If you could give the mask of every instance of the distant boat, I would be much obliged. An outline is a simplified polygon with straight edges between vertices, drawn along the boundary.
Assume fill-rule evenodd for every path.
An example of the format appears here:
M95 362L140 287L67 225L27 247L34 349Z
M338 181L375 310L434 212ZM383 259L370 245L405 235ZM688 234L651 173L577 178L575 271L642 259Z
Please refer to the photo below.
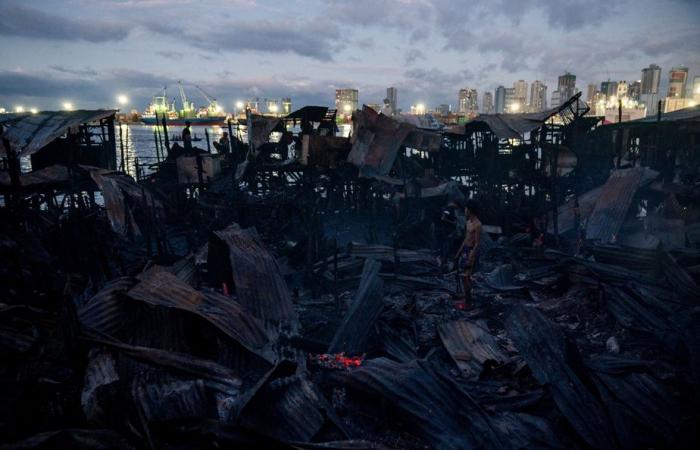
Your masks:
M192 126L200 126L223 125L226 121L226 115L217 103L215 99L210 98L201 88L197 87L209 102L209 107L204 107L196 108L193 102L189 101L186 96L181 83L178 82L180 92L181 100L183 106L181 110L177 110L174 99L170 104L166 94L166 86L158 94L154 96L147 109L141 115L141 121L147 125L156 125L161 123L163 117L166 117L167 124L175 126L184 126L189 121Z

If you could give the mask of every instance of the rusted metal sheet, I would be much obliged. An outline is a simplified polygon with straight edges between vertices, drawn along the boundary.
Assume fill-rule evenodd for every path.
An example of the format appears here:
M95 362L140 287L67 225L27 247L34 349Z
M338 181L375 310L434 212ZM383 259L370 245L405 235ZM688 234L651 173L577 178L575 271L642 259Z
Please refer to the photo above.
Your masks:
M352 148L347 160L358 167L362 176L370 177L378 175L387 175L393 166L400 148L409 144L414 148L431 151L439 147L439 140L435 133L426 132L406 123L400 123L386 115L380 114L365 105L362 111L356 111L353 115L353 125ZM413 132L413 137L408 138Z
M166 271L151 271L143 274L138 278L142 281L126 293L130 298L159 306L184 310L200 316L247 349L264 357L263 349L269 340L261 324L253 317L243 310L239 304L233 299L214 292L204 293L196 290L174 275Z
M234 286L238 300L245 310L254 316L265 321L284 321L296 323L297 317L293 307L290 293L277 262L267 249L253 229L242 230L237 224L233 224L223 230L214 232L209 245L210 268L216 265L217 261L212 260L216 252L214 247L219 247L223 244L228 252Z
M463 320L442 323L438 328L439 334L442 342L455 363L466 376L474 378L480 374L485 363L489 361L499 364L507 361L506 355L501 351L495 338L485 329L485 325Z
M253 115L252 120L252 139L255 149L267 142L270 134L274 128L278 126L280 122L280 119L261 116L257 115Z
M479 406L468 393L455 383L453 378L425 360L416 360L406 363L399 363L386 358L377 358L365 362L362 366L345 373L338 375L350 389L368 394L371 398L380 399L390 402L396 413L392 418L402 423L407 432L420 437L435 448L446 449L485 448L500 449L520 447L527 448L535 446L526 432L514 437L516 430L523 430L524 424L520 424L518 418L501 415L490 415ZM539 445L545 445L543 440Z
M586 239L598 240L604 243L614 242L624 221L635 194L640 187L652 181L659 173L647 168L639 167L627 169L617 170L612 173L603 187L593 210L588 220L586 230Z
M506 331L528 365L537 381L548 387L555 403L577 433L593 448L604 449L618 448L611 425L601 404L567 362L572 361L576 358L567 347L562 331L547 319L535 308L516 305L506 320Z
M336 353L345 352L349 354L355 354L362 353L365 349L368 335L382 310L383 304L383 282L379 275L381 264L372 259L367 259L364 265L359 287L355 295L354 300L337 331L329 347L328 353Z
M64 183L70 179L70 174L68 168L63 165L55 165L27 173L20 174L20 183L22 187L37 187L47 185L58 185ZM2 171L0 174L0 186L11 186L10 174L6 171Z
M488 129L500 139L522 139L524 134L532 131L542 126L546 120L558 113L561 109L557 107L541 112L513 114L481 114L466 124L465 128L466 132L483 130L484 128ZM461 134L459 128L455 128L450 131L455 134Z
M117 335L124 325L124 300L123 295L136 284L136 280L130 277L122 277L111 281L104 286L100 291L77 310L78 318L82 326L111 336Z
M296 373L296 366L289 362L283 362L269 373L262 385L257 388L251 398L247 401L240 414L240 420L243 425L257 430L267 435L285 442L297 441L302 442L308 442L317 434L328 420L335 424L339 431L347 436L340 421L336 416L330 404L309 380L305 373Z
M83 334L86 339L96 344L109 347L135 360L157 367L161 367L174 373L205 380L207 386L220 392L236 397L240 394L240 389L242 382L238 375L232 370L224 366L209 360L197 358L189 354L168 351L150 347L130 345L107 336L98 335L88 332Z
M86 123L94 122L115 115L116 110L80 110L76 111L43 111L36 114L28 114L18 117L7 126L4 135L20 152L20 156L27 156L36 152L54 140L63 135L70 129Z

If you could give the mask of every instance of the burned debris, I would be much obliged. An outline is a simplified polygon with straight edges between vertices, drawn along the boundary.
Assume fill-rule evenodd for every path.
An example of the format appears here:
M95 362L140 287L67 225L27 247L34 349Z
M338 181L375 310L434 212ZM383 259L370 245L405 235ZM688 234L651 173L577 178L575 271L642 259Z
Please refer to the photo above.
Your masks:
M591 118L577 95L558 108L540 113L482 115L467 124L438 132L364 108L354 113L351 137L336 137L334 109L307 106L282 118L253 117L233 125L228 151L214 153L165 141L151 173L132 178L117 161L113 111L83 111L2 117L2 144L7 170L0 173L0 253L0 349L2 353L0 431L2 448L216 448L224 447L323 448L689 448L697 441L700 358L700 205L698 201L698 108L649 120L606 126ZM466 199L479 201L483 226L470 300L466 301L454 253L465 234L457 218Z

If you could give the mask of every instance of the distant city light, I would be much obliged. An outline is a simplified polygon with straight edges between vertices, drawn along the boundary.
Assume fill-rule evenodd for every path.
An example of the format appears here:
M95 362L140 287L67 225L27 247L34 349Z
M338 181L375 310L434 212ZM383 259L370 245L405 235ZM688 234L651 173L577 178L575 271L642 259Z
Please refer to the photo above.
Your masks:
M520 104L516 102L511 105L511 110L512 112L516 112L520 110Z
M417 115L421 115L425 114L426 110L426 105L423 103L418 103L415 108L415 112Z
M215 110L217 113L221 113L223 110L223 109L220 105L216 105Z
M269 108L270 112L275 113L278 111L278 107L277 105L273 103L274 104L270 104Z
M0 114L3 114L7 112L5 108L0 107Z
M117 101L119 104L120 105L124 106L128 104L129 103L129 99L126 95L122 94L121 94L117 96Z
M36 108L30 108L30 113L32 114L36 114L38 113L38 109Z
M17 105L15 108L15 112L18 113L20 113L24 112L24 107L20 105Z
M241 101L237 101L235 105L237 109L243 109L244 105L245 104Z
M693 107L697 106L697 102L693 100L691 100L692 101L689 101L688 105L690 106L688 107Z
M70 111L74 109L74 105L70 102L64 102L62 105L62 109L68 111Z
M350 113L352 111L352 107L349 103L345 103L343 107L345 113Z

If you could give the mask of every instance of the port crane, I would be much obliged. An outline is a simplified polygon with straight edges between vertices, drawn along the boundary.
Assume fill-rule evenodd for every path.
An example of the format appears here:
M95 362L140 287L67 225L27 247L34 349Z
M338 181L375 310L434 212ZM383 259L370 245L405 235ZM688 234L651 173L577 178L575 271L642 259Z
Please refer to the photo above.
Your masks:
M198 89L209 103L209 108L210 112L215 113L221 112L216 99L212 97L198 85L195 85L195 88Z

